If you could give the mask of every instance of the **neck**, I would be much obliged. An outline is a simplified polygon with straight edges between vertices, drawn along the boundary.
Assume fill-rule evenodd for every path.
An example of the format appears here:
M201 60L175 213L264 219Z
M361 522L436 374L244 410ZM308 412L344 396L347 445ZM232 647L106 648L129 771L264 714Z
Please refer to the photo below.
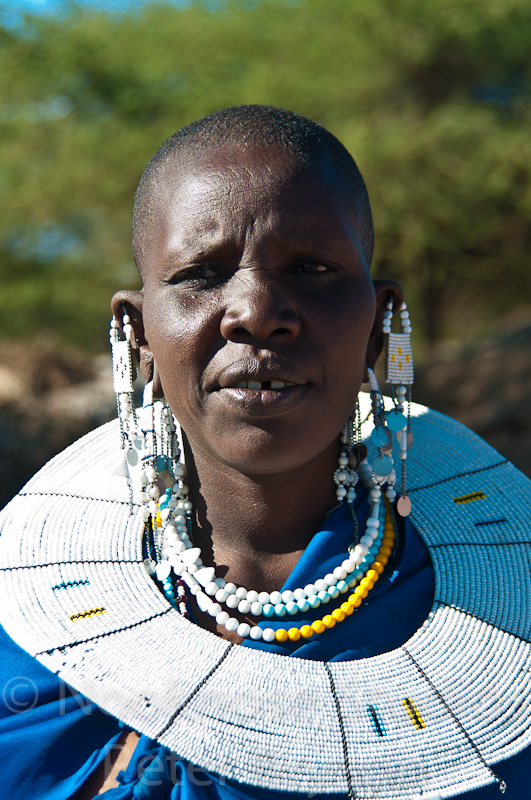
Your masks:
M229 581L259 590L272 591L282 585L311 539L321 525L328 511L337 504L332 475L337 466L339 443L334 442L327 450L309 463L290 472L272 475L243 474L233 468L214 462L200 451L188 456L188 480L196 517L195 541L202 549L204 564L217 566L217 573Z

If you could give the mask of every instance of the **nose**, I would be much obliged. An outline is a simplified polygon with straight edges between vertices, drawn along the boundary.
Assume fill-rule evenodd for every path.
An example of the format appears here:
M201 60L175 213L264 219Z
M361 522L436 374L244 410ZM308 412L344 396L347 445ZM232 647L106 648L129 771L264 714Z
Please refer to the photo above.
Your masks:
M301 320L295 299L287 286L276 277L260 275L258 271L246 269L231 281L232 286L228 287L228 298L220 325L220 329L224 338L231 341L244 343L261 342L271 339L280 342L293 340L299 335L301 328Z

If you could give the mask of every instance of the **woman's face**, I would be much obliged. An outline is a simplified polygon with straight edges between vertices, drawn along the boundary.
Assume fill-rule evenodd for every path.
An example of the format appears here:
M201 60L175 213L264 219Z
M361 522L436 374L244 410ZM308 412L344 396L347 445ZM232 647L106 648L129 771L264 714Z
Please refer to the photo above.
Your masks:
M160 216L145 250L142 312L146 342L152 354L167 402L182 425L195 452L248 474L269 474L295 469L336 446L337 436L351 411L365 371L367 345L375 317L375 294L356 224L342 180L325 164L303 169L281 150L273 161L270 152L222 152L179 169L175 186L164 190Z

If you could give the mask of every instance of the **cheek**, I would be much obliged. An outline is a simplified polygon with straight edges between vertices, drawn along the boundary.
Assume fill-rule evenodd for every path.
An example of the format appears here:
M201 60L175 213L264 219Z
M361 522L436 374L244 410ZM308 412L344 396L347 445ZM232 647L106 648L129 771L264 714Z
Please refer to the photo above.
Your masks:
M215 303L193 295L182 299L172 286L168 290L155 293L146 292L143 307L145 335L161 379L165 395L170 405L173 398L190 399L196 395L200 376L206 364L219 345L219 322Z
M342 361L349 372L357 373L364 370L367 345L373 328L376 309L376 303L371 282L366 288L362 286L346 287L345 291L337 298L333 309L321 326L322 334L328 342L328 357L336 364Z

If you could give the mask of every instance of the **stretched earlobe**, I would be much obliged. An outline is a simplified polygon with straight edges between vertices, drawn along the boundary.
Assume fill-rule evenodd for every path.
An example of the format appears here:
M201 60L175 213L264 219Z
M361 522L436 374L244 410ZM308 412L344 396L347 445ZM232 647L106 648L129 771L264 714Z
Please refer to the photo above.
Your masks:
M131 348L136 355L141 372L146 383L153 381L153 396L158 399L163 397L163 391L159 374L155 364L154 357L145 335L142 310L143 300L143 292L136 290L121 290L114 295L111 302L112 311L119 325L123 329L123 317L125 313L130 319L130 324L133 329L131 340Z
M389 280L373 280L376 298L376 310L374 322L367 346L366 365L364 377L364 381L369 381L369 376L367 368L374 369L376 363L381 353L384 344L383 325L383 321L388 302L392 299L393 303L393 314L398 311L404 300L404 293L401 285L395 281Z

